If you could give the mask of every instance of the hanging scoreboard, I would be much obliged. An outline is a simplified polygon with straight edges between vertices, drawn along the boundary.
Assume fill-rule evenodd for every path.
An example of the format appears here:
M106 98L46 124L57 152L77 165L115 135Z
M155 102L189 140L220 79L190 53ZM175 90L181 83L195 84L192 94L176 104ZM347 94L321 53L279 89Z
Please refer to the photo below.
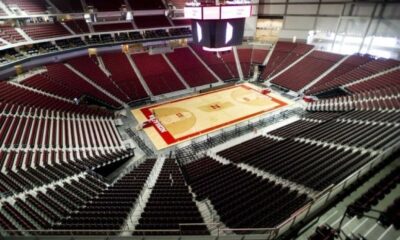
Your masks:
M242 44L245 24L245 19L251 16L251 5L216 5L214 6L187 6L184 10L185 18L192 20L192 28L193 42L202 46L206 50L212 51L216 50L223 49Z

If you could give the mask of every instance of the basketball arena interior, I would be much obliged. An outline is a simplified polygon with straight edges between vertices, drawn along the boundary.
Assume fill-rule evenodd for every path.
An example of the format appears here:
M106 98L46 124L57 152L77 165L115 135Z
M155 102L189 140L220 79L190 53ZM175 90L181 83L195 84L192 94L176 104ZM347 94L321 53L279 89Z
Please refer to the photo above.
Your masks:
M0 0L0 239L65 240L95 239L170 240L276 240L400 240L400 2L393 0L66 0Z

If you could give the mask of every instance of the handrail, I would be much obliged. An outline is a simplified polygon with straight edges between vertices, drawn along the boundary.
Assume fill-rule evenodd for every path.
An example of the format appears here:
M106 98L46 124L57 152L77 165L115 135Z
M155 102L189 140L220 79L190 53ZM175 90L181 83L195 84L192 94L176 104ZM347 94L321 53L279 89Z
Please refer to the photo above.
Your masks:
M221 223L216 223L212 222L214 223L180 223L179 226L195 226L210 225L221 225Z
M275 231L278 229L276 228L221 228L220 230L238 231L243 231L241 230L246 231Z
M205 153L210 146L207 144L210 139L217 139L222 138L227 135L231 134L229 137L231 138L240 136L250 131L253 131L253 128L259 128L263 127L267 124L271 124L275 123L279 120L286 119L302 111L301 108L292 108L280 112L271 116L260 116L254 121L248 121L239 123L236 125L230 126L217 133L212 133L206 136L209 138L198 142L194 142L187 146L180 148L177 152L187 155L197 155ZM193 145L207 145L207 148L199 150L194 153L192 149ZM187 162L183 162L184 166ZM214 143L212 147L215 147Z
M372 160L363 166L357 171L351 174L347 177L341 181L341 183L345 183L346 182L350 179L356 175L358 175L360 172L368 167L372 168L371 167L372 163L376 162L378 157L379 157L379 155L377 156ZM333 188L337 188L336 184L334 187L333 185Z
M329 192L330 191L334 188L335 184L332 184L330 185L325 189L317 194L317 195L313 198L318 199L322 196Z
M276 228L220 228L221 223L184 223L179 225L180 229L138 229L127 229L123 230L107 229L101 229L97 230L89 229L81 229L83 230L75 229L56 229L34 230L6 230L0 229L0 233L26 233L34 235L44 235L54 233L70 233L67 235L78 235L82 233L104 233L104 235L109 235L115 233L132 232L130 233L141 232L145 233L148 232L171 232L182 233L181 226L217 226L218 232L225 231L261 231L276 232L279 230Z
M110 46L115 46L123 44L131 44L147 42L163 41L179 39L189 38L193 35L189 34L184 34L180 35L173 35L158 37L144 37L140 39L133 39L119 40L114 37L112 42L104 42L100 40L102 42L94 43L90 43L88 42L83 45L69 48L61 49L54 51L48 51L41 53L37 55L25 55L22 57L11 60L0 64L0 68L6 69L18 64L21 64L33 59L38 59L50 56L58 55L62 54L66 54L70 52L78 51L90 48L98 48ZM41 43L50 42L47 38L46 40L39 40L32 42L22 42L17 44L9 45L5 45L0 47L0 51L6 50L29 45ZM93 33L85 35L84 34L67 36L60 38L51 39L51 41L63 40L75 38L79 38L85 36L100 36L100 33ZM181 29L185 28L185 26L175 26L176 29ZM113 34L116 32L108 32L104 34ZM131 32L145 31L147 30L137 30Z
M294 213L287 219L283 222L276 226L277 229L279 229L285 225L289 222L293 221L293 219L297 218L297 216L304 212L306 210L307 210L313 205L311 201L310 203L307 204L298 210Z
M160 27L144 28L138 29L122 30L108 31L89 33L76 34L50 38L36 40L20 42L6 45L0 47L0 50L10 49L12 48L21 47L26 45L30 45L42 43L75 38L81 38L86 36L90 37L92 36L99 35L98 36L107 34L126 33L137 32L141 33L147 31L165 30L176 29L191 28L191 26L189 25L181 25L179 26Z
M116 229L110 230L106 230L102 229L96 230L80 230L76 229L72 230L68 229L58 229L38 230L6 230L0 229L0 233L40 233L37 235L46 235L42 233L62 233L66 232L71 233L106 233L103 235L111 235L108 233L113 233L130 232L134 233L135 232L180 232L182 231L179 229L164 229L144 230L114 230ZM69 234L72 235L74 234Z

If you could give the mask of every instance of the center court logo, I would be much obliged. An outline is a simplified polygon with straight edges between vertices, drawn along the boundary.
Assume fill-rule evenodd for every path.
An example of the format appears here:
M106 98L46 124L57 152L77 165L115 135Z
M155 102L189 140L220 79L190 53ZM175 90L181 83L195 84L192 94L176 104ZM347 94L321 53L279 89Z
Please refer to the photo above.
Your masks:
M158 119L155 118L154 115L150 115L149 119L158 130L162 133L163 133L167 132L165 128L158 120Z

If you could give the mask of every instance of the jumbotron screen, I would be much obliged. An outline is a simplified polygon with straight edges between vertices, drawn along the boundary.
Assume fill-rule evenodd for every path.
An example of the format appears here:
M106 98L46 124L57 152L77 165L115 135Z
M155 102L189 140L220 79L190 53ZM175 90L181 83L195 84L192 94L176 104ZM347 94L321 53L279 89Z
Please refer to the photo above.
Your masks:
M220 48L238 45L241 45L243 40L245 21L245 19L236 19L214 20L196 20L192 19L192 25L193 41L198 44L205 47L212 48Z

